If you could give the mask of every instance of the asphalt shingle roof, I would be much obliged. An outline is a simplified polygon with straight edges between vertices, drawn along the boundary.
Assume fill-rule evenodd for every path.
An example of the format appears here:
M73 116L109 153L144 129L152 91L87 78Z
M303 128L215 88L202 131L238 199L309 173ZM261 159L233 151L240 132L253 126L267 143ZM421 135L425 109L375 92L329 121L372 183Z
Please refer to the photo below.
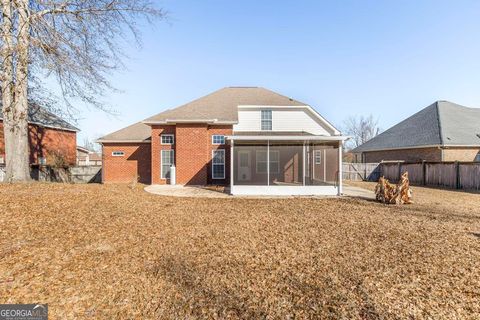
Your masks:
M480 146L480 108L470 108L446 101L438 101L425 108L358 147L351 152L361 152L412 147L431 146Z
M282 95L264 88L256 87L226 87L176 108L165 111L144 120L146 122L153 122L171 120L211 120L215 119L219 122L234 122L238 121L238 105L245 105L287 106L305 106L306 104ZM107 135L99 139L99 141L147 141L151 135L151 128L142 121Z
M28 110L28 123L36 124L41 126L70 131L80 131L79 129L69 123L58 116L50 112L44 108L39 106L35 104L30 104ZM3 112L0 106L0 120L4 121L3 120Z

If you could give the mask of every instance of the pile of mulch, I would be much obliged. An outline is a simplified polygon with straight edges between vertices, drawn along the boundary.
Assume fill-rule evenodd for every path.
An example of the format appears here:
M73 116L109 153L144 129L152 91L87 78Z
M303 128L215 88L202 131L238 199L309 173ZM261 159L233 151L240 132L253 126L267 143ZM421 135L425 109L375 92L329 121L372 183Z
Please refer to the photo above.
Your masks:
M27 185L0 185L0 303L49 303L50 319L79 318L104 319L129 318L149 319L194 318L224 318L397 319L476 319L480 313L480 195L462 195L459 201L456 192L435 190L428 195L429 203L418 201L423 191L415 189L416 203L407 207L390 207L363 200L327 198L323 199L296 198L282 199L214 199L161 197L145 193L140 186L133 190L127 186L102 185L31 184Z

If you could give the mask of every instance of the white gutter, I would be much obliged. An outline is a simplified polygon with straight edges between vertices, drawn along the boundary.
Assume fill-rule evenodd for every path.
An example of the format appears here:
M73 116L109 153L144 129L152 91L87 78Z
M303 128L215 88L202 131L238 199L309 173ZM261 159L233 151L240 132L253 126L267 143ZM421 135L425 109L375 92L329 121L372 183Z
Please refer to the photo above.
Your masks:
M239 122L237 121L220 121L217 119L164 119L166 120L156 121L142 121L142 123L149 125L167 125L179 123L202 123L219 125L224 124L236 124Z
M287 140L288 141L298 140L307 141L345 141L351 138L347 136L251 136L233 135L231 136L226 136L227 140L237 141L258 140L283 141Z
M149 140L107 140L99 139L94 142L101 144L106 143L151 143L151 141Z

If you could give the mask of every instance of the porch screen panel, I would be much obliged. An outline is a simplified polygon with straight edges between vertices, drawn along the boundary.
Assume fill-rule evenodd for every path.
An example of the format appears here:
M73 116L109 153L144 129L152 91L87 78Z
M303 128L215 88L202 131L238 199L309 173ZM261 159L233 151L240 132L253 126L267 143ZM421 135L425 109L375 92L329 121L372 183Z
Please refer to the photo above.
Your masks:
M269 180L271 186L303 186L303 144L288 144L270 143L270 155L269 159L270 171Z
M318 143L316 144L311 144L308 146L306 155L309 175L305 178L305 185L312 185L325 186L338 185L339 158L338 160L339 153L338 143Z
M266 143L254 143L244 144L236 142L233 149L234 150L233 180L234 185L268 185L267 174L267 161L266 163L267 145Z

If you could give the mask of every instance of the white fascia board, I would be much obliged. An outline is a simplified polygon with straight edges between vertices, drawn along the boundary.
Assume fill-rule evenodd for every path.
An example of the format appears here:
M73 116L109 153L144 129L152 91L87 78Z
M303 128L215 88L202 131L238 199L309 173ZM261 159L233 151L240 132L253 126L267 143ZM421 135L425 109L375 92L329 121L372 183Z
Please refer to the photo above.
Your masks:
M306 109L312 113L317 119L326 124L326 126L330 128L333 131L334 135L340 135L340 131L337 129L317 111L315 109L308 105L300 106L278 106L258 105L239 105L238 108L241 109L263 109L267 108L272 109L300 109L298 108Z
M99 139L94 142L101 144L106 143L151 143L151 141L149 140L107 140Z
M295 196L337 196L339 192L338 186L269 186L247 185L232 185L230 192L232 195L245 196Z
M291 141L295 140L296 141L300 140L305 141L345 141L351 138L347 136L237 136L233 135L231 136L226 136L227 140L245 141L252 140L259 140L282 141Z

